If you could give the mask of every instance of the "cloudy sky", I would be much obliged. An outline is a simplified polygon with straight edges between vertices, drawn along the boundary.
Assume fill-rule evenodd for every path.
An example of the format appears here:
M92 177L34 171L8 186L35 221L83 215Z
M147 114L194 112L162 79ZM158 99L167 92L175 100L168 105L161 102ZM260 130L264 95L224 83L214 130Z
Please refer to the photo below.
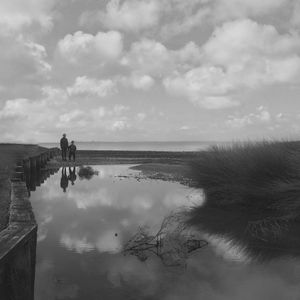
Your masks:
M300 0L70 0L0 0L0 141L43 142L57 141L64 131L75 140L135 141L170 140L230 140L272 138L300 138Z

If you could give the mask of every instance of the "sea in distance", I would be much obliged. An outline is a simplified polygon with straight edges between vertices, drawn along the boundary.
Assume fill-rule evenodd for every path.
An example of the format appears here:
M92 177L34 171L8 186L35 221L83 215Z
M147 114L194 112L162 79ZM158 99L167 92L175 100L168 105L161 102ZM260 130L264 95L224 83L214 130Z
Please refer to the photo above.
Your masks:
M207 149L210 146L218 144L225 144L220 142L194 141L179 141L157 142L110 142L75 142L78 150L108 150L131 151L199 151ZM55 143L40 143L40 145L48 148L59 147L59 142Z

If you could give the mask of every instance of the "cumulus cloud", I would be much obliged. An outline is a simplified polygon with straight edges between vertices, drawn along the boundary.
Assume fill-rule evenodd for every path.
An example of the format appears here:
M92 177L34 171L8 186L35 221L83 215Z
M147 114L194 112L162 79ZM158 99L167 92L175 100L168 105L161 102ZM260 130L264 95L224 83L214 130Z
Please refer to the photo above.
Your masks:
M19 98L17 99L7 100L4 105L0 111L0 126L2 134L1 135L1 139L7 141L18 141L23 142L25 141L30 142L40 138L42 134L47 134L42 130L46 128L44 124L54 124L53 112L51 106L51 104L47 105L45 101L32 101L28 99ZM47 114L44 113L47 111Z
M222 70L222 69L214 67L198 67L200 68L193 69L183 74L178 73L171 77L165 78L163 83L166 89L170 94L180 96L185 96L194 103L209 109L215 109L228 107L237 105L236 101L232 100L229 96L224 96L234 88L226 78L226 76Z
M199 47L194 42L190 42L178 50L170 50L163 44L154 40L144 38L132 44L130 49L124 56L121 61L121 64L130 68L136 72L156 77L160 77L169 73L177 69L187 69L194 64L199 62L202 54Z
M200 66L196 68L191 68L188 72L177 71L170 75L166 76L163 83L168 92L180 96L185 96L193 102L199 104L204 107L212 109L234 106L238 104L236 100L232 100L232 94L237 92L242 88L256 88L261 86L282 83L288 84L299 81L300 69L300 39L298 35L294 34L279 34L273 26L267 25L262 25L250 20L239 20L230 22L224 24L215 30L207 42L201 48L202 52L198 56L201 61Z
M77 77L73 85L67 88L67 91L70 96L85 95L95 95L99 97L104 97L114 92L115 88L115 83L111 80L110 79L102 80L91 78L86 77L88 76L79 76L81 77Z
M117 104L111 107L99 106L98 102L91 102L91 105L82 106L79 101L81 99L71 99L66 91L47 86L43 90L43 97L39 100L33 100L21 98L6 100L0 110L0 127L1 131L0 138L4 141L35 142L46 142L53 139L53 136L60 136L62 130L76 130L76 134L77 138L84 139L88 137L93 140L100 133L104 136L111 137L111 132L118 134L131 127L131 122L128 116L130 112L127 106ZM90 132L86 134L86 128L90 128Z
M160 30L160 34L164 39L168 39L178 35L187 33L191 31L191 30L200 26L204 24L208 19L211 15L211 9L208 7L205 8L201 8L196 11L197 12L191 13L186 15L186 14L181 17L173 18L175 19L170 22L164 24Z
M9 1L0 1L0 31L5 33L10 32L20 31L24 30L24 27L28 27L34 24L37 24L43 28L48 29L52 27L53 23L53 14L52 10L57 0L27 0L26 3L21 0L11 0Z
M157 1L131 0L124 1L123 3L120 3L120 0L111 0L106 6L106 10L103 11L101 10L97 12L86 12L82 14L80 22L82 24L88 24L92 22L99 22L107 28L127 31L138 32L143 29L150 28L158 23L160 11L159 7L159 3Z
M166 68L169 68L172 63L168 50L164 45L156 41L147 39L142 39L141 41L135 42L131 45L130 51L123 57L121 62L123 66L128 66L133 69L137 71L138 70L146 74L154 75L158 76L164 72L165 72Z
M58 43L57 49L58 53L63 59L71 64L78 65L93 65L100 66L109 61L113 61L119 58L123 50L123 37L119 32L115 31L103 32L99 32L95 35L81 32L83 31L78 31L73 34L68 34L61 40Z
M11 84L18 87L21 85L27 85L35 83L39 83L48 76L51 70L51 66L47 61L47 53L44 46L26 39L20 36L16 37L6 36L0 36L0 41L1 45L0 52L0 63L1 67L0 78L1 85L7 88L11 88Z
M272 117L270 113L264 106L259 106L261 107L258 107L255 113L251 113L241 116L229 116L226 122L226 126L233 128L242 128L251 125L264 124L268 124L272 121ZM278 119L277 115L274 119Z
M300 68L300 39L298 35L286 34L279 34L277 30L272 26L268 25L262 25L250 20L239 20L227 23L216 29L209 40L203 47L206 60L212 64L223 68L226 72L226 76L231 83L235 85L242 85L250 87L255 87L264 84L270 84L279 82L289 82L298 79Z
M120 80L123 85L131 87L135 89L140 90L148 91L155 83L155 81L151 76L143 74L135 73L130 74L132 75L122 77Z

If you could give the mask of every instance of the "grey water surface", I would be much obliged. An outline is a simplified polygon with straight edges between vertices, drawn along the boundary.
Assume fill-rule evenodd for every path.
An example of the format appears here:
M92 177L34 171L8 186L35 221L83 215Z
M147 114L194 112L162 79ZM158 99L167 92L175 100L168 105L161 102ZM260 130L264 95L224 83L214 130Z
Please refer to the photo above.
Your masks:
M38 236L35 287L35 300L74 299L164 299L168 300L207 299L265 299L300 299L300 259L296 256L281 256L271 260L257 260L253 252L249 253L245 245L227 235L221 219L214 220L222 230L198 231L199 236L208 242L207 246L192 252L184 257L185 261L184 265L167 265L162 258L154 254L147 258L133 255L124 255L123 248L126 243L137 231L142 226L147 226L150 233L155 233L166 216L178 208L183 209L196 205L205 205L201 192L173 182L144 179L139 179L137 171L129 169L129 165L92 166L99 172L88 180L78 175L78 169L61 169L34 192L31 193L31 201L39 227ZM240 226L236 219L232 218L234 223L231 228ZM172 247L178 250L179 244L173 243Z

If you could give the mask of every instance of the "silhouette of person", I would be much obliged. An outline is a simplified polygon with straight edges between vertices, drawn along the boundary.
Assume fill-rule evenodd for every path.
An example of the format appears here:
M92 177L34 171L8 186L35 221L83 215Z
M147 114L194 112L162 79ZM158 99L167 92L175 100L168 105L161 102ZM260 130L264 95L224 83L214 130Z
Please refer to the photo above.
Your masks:
M62 170L60 185L63 190L63 192L66 192L66 190L68 186L68 178L67 174L66 167L63 167Z
M69 161L71 161L72 156L73 158L74 163L75 161L76 145L75 146L74 141L71 141L71 143L69 147L68 146L69 154Z
M74 166L71 170L71 167L69 167L69 174L68 178L71 182L72 185L74 185L74 181L75 182L77 178L76 173L76 167Z
M66 155L67 157L67 152L69 144L68 143L68 138L67 140L66 135L64 132L63 136L60 141L60 145L62 153L62 160L65 161L67 160Z

